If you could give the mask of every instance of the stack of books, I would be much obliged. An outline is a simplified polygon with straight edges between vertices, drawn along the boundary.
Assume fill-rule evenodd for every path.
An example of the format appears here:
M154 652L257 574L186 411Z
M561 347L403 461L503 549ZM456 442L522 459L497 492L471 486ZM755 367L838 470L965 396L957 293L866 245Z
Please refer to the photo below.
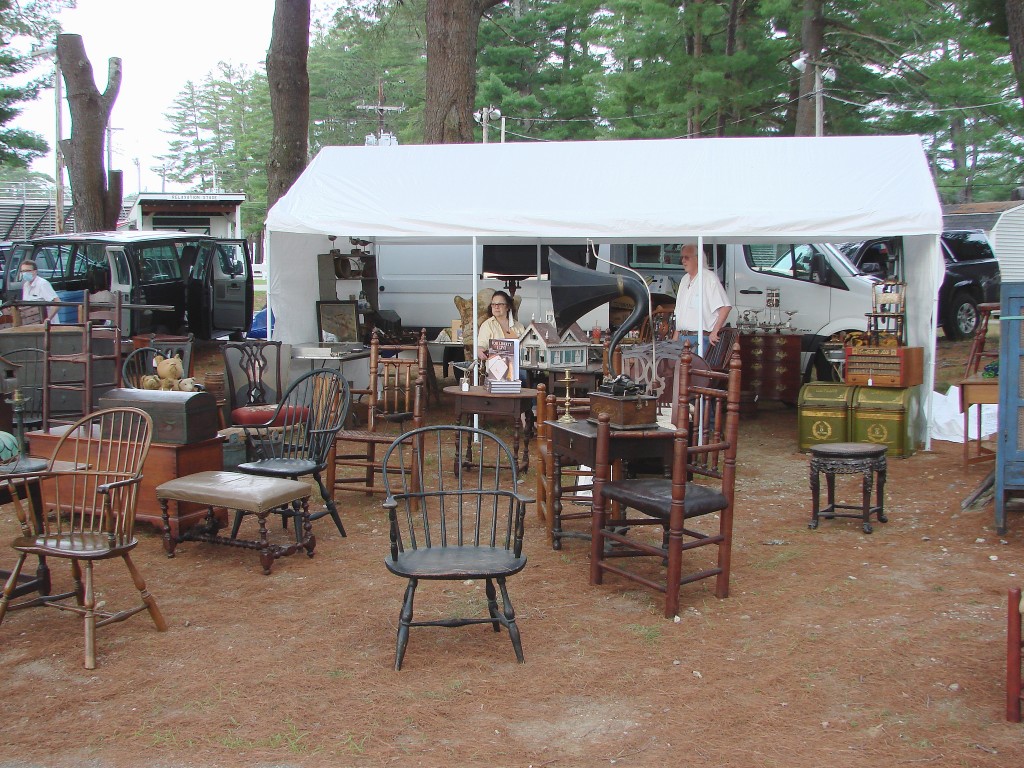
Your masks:
M513 393L520 393L522 386L522 382L518 379L512 380L487 378L485 381L485 387L487 392L494 394Z

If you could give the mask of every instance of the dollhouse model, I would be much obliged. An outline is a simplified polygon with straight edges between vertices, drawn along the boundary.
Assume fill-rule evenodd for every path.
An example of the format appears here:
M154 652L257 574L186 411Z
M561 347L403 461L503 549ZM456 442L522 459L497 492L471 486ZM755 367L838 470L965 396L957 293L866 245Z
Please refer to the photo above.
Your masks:
M559 337L555 326L549 323L534 321L528 325L520 345L520 366L544 370L549 369L586 369L588 360L588 352L590 344L586 334L578 324L574 324Z

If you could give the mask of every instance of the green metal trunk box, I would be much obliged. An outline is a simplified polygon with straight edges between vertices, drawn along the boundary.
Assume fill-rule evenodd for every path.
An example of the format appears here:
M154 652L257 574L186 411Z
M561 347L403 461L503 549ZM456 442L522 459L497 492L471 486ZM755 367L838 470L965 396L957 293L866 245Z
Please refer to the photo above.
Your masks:
M905 388L859 387L854 400L851 440L855 442L865 442L887 445L889 457L910 457L918 448L914 436L913 423L920 386Z
M815 445L850 441L851 415L855 393L858 387L844 384L815 382L803 385L799 393L798 406L799 436L799 449L805 452Z

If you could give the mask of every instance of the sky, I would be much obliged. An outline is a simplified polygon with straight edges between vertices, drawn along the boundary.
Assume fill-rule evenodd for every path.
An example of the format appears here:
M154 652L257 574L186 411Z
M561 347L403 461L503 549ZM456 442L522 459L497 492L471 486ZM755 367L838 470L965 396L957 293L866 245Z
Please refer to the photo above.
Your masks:
M176 0L170 3L153 0L77 0L77 7L59 15L64 32L81 34L99 91L105 90L109 57L122 58L122 84L112 112L112 167L123 171L125 196L141 191L162 192L160 175L149 169L160 164L156 156L167 153L170 135L162 131L170 126L164 116L188 80L201 81L221 60L255 69L264 60L271 36L274 0ZM40 133L53 146L56 135L56 111L52 87L42 92L38 101L26 104L14 125ZM55 160L52 153L32 164L33 170L55 175ZM70 135L70 118L65 101L63 124L64 139ZM45 73L50 64L42 63L38 72ZM169 184L165 191L181 191Z

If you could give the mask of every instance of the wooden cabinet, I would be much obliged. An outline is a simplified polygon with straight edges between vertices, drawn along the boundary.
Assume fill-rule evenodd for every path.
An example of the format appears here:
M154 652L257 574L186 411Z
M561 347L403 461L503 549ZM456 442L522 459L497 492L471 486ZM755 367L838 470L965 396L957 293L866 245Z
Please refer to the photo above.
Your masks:
M153 442L143 469L144 476L140 485L136 509L136 519L152 525L161 532L163 524L160 506L156 498L155 489L168 480L203 471L223 469L223 441L219 436L202 442L185 445ZM170 506L170 525L173 537L205 518L206 508L196 504L174 502ZM48 432L34 431L27 434L31 455L45 457L51 456L60 437L60 428ZM48 494L44 483L44 503L53 503L52 490Z
M801 360L801 336L797 334L768 334L743 334L739 335L742 370L741 380L743 389L753 391L759 399L778 400L788 404L797 404L802 381Z

